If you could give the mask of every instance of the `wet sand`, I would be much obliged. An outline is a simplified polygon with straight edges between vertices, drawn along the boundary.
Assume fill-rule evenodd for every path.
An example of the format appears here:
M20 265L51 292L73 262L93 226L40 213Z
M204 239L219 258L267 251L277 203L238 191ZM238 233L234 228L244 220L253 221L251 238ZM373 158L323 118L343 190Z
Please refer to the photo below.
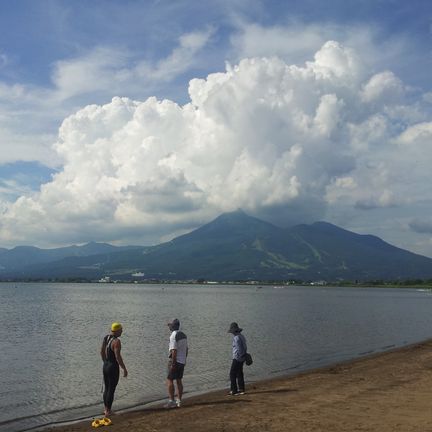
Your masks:
M415 432L432 431L432 340L397 350L308 372L292 377L281 378L248 384L246 395L228 396L226 391L218 391L185 399L182 407L168 410L161 407L155 407L111 416L113 426L98 428L98 431L125 432L183 431L188 432L263 432L267 431L284 432L307 432L312 431L335 432L344 431ZM95 430L91 425L91 420L49 430L59 432L81 432ZM187 390L187 377L184 384Z

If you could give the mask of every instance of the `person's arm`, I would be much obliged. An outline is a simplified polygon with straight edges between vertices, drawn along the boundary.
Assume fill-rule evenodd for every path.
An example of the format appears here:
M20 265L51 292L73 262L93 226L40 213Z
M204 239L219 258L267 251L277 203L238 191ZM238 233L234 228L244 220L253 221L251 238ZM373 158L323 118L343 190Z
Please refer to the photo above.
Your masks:
M171 369L175 369L176 365L177 357L177 342L176 338L177 332L172 332L171 336L170 337L169 349L171 362Z
M247 344L246 339L243 335L241 341L242 342L243 350L243 356L245 356L247 352Z
M103 362L107 361L106 360L106 340L104 337L100 352L101 357Z
M116 359L119 365L123 370L123 376L127 378L128 372L125 365L121 355L121 343L119 339L115 339L117 340L113 341L112 346Z
M172 349L170 350L171 358L171 369L174 369L176 365L177 353L177 349Z

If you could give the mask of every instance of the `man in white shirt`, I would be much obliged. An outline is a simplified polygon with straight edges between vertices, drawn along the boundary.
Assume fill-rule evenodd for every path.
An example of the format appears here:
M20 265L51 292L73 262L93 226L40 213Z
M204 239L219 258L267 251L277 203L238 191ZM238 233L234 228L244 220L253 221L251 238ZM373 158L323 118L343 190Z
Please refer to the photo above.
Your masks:
M168 402L164 407L169 408L180 407L183 391L183 387L182 380L188 352L187 336L180 330L180 323L178 319L174 319L167 324L171 332L169 343L169 357L167 381L167 386L169 398ZM174 381L176 381L177 387L177 399L174 400L175 387L174 386Z

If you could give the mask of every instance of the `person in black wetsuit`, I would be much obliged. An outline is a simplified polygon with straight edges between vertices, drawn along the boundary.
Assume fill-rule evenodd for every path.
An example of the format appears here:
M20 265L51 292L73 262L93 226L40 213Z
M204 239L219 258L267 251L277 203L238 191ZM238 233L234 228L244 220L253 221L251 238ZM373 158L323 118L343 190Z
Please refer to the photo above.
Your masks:
M123 330L121 324L114 322L111 326L111 333L104 337L101 349L101 355L103 362L103 367L104 389L103 397L105 409L104 413L106 417L112 413L111 409L114 397L115 390L119 380L119 368L123 368L123 376L127 378L128 372L121 355L121 343L119 338L121 335Z

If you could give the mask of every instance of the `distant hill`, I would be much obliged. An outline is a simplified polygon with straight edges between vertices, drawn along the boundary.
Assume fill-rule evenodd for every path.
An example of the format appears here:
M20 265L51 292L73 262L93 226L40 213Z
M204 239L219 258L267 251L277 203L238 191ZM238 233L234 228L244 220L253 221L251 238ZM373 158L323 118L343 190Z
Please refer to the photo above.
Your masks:
M36 265L41 265L46 263L55 262L64 258L73 256L80 257L85 257L122 250L136 249L136 246L117 247L109 244L91 242L81 246L72 245L68 247L48 249L42 249L31 246L18 246L9 250L4 248L0 248L0 276L2 272L9 272L22 269L29 266Z
M143 272L146 279L180 280L201 279L221 281L238 280L325 280L329 281L344 280L357 280L362 281L382 279L432 278L432 259L395 247L374 236L356 234L325 222L319 222L309 225L298 225L288 229L284 229L250 216L240 210L235 212L223 214L211 222L189 233L157 246L120 248L109 245L88 244L72 255L71 250L57 250L56 256L46 253L37 255L39 262L35 258L35 251L29 248L27 257L22 259L19 267L5 266L2 260L6 252L0 253L0 262L4 267L0 274L0 278L66 278L81 277L91 279L109 276L113 279L133 279L132 273Z

